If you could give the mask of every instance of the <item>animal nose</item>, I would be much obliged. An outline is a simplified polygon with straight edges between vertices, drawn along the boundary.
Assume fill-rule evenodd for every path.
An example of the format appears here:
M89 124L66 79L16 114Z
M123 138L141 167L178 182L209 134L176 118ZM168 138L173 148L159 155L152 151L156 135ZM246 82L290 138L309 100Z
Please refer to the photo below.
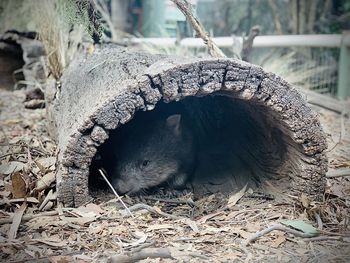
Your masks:
M121 180L116 180L113 185L118 194L121 194L122 195L127 193L131 191L132 190L132 186L131 185L126 183L125 181Z

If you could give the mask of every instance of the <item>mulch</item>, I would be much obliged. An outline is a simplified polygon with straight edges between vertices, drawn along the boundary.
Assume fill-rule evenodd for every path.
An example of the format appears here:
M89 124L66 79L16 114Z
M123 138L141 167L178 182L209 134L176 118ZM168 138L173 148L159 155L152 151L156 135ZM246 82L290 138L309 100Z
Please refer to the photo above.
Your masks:
M336 113L320 108L316 109L328 138L329 176L323 202L310 201L301 192L299 196L277 194L278 190L269 185L278 199L246 189L230 196L215 194L194 201L190 194L175 199L144 197L122 197L127 209L110 193L99 193L94 200L78 208L66 208L56 201L55 176L57 148L55 143L49 136L46 128L45 109L25 109L25 90L10 91L0 90L0 262L134 262L140 260L144 262L323 262L348 262L350 255L350 175L339 175L339 171L347 171L350 167L350 126L349 115Z

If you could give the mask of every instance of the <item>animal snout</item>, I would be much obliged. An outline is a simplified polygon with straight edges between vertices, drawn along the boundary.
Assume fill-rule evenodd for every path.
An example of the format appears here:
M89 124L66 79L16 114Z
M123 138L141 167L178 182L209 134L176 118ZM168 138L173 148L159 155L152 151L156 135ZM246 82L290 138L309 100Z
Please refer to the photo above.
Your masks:
M122 195L133 191L134 187L131 183L125 181L120 179L115 179L117 180L112 181L112 184L115 189L117 192L117 193Z

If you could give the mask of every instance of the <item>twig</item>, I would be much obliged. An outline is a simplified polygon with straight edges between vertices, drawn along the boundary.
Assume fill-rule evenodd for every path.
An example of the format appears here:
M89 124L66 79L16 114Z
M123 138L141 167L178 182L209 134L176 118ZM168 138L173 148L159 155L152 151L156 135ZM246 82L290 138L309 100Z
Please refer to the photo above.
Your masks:
M144 259L151 258L149 259L156 258L163 258L178 259L173 256L173 254L176 254L171 249L167 248L147 248L140 251L140 252L124 254L125 255L120 255L111 257L111 262L113 263L115 262L122 263L137 262ZM197 257L204 260L209 260L209 258L205 256L198 253L194 253L192 252L186 253L178 251L177 251L176 255L182 256L186 256Z
M24 221L28 221L35 218L39 217L48 216L53 216L58 215L58 211L47 211L42 213L30 215L25 215L23 216L21 221L24 222ZM13 215L12 215L8 218L6 218L0 219L0 225L10 223L12 222Z
M330 236L338 236L345 237L349 238L350 236L346 234L331 232L323 230L319 230L321 234L327 235Z
M244 244L246 247L250 243L263 236L264 235L269 233L275 230L283 231L294 235L295 236L305 238L310 238L316 236L313 234L309 234L298 231L287 227L280 224L275 224L259 232L258 232L247 240L246 241Z
M152 213L167 217L168 218L177 220L178 219L182 219L182 217L175 216L164 212L159 209L157 209L146 204L140 203L138 204L136 204L130 207L129 210L132 211L143 209L145 209Z
M306 238L303 240L307 242L310 241L319 241L334 240L343 240L343 237L341 236L320 236L318 237Z
M248 37L243 40L243 47L241 53L242 60L247 61L249 61L249 58L252 51L253 46L253 42L256 36L258 36L260 33L260 26L256 25L250 29L250 31Z
M132 218L134 218L134 217L130 210L129 209L118 194L117 193L114 188L110 183L101 169L99 169L99 171L101 175L111 189L114 194L124 207L128 213L129 213Z
M345 136L345 130L344 117L347 113L344 109L341 113L340 122L340 130L339 139L330 149L326 150L326 153L333 151L341 142Z
M145 243L136 248L132 250L132 253L135 253L140 251L144 249L154 245L156 242L157 241L151 240L151 242Z
M323 226L323 224L322 220L320 216L317 212L314 212L314 216L317 222L318 228L320 230L322 230Z
M144 199L149 200L163 202L167 203L182 204L187 204L191 206L192 207L196 206L195 202L189 199L184 200L176 199L165 199L153 197L145 196Z
M209 36L209 35L199 21L194 15L191 9L191 4L186 0L171 0L180 10L188 20L191 24L197 35L198 36L202 38L204 42L208 47L209 54L213 57L220 58L226 57L226 56L221 50L213 41Z

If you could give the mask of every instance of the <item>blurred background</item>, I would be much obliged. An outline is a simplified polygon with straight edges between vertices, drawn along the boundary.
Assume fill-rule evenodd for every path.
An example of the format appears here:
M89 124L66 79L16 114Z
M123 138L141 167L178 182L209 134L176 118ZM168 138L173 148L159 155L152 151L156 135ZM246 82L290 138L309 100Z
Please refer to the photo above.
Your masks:
M283 77L293 85L339 98L346 98L350 96L350 43L349 36L350 22L350 1L343 0L198 0L191 0L192 10L209 34L228 57L237 57L256 64ZM49 59L55 57L62 71L68 64L74 53L74 49L81 41L100 42L114 42L122 45L135 47L154 53L163 53L187 56L208 56L207 49L202 40L197 38L186 18L170 0L59 0L55 1L39 0L35 1L9 0L1 0L0 5L0 33L4 34L7 30L15 30L21 32L37 32L36 37L43 42ZM248 49L243 50L246 42Z

